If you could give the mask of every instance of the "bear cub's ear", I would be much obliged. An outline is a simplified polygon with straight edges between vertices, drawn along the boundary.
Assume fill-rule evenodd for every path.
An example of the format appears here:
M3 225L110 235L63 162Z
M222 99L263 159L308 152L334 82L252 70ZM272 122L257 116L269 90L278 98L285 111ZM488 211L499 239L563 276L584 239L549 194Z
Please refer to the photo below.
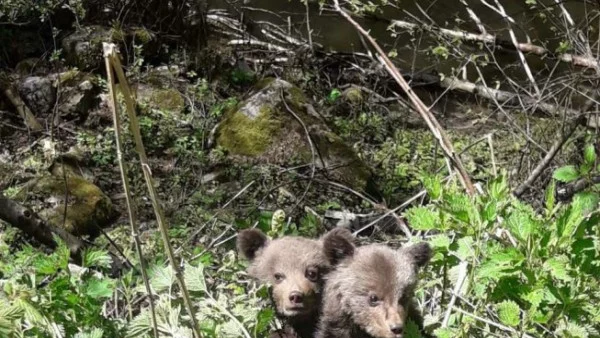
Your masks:
M255 258L258 250L266 245L268 241L267 237L261 230L252 228L244 230L238 233L237 242L237 246L238 252L242 254L245 258L251 261Z
M355 247L355 238L349 230L345 228L338 227L325 234L323 238L323 250L330 264L335 265L339 263L343 259L354 255Z
M402 249L405 253L411 257L416 266L420 268L426 265L433 256L433 251L430 246L427 242L419 242L421 243L414 244L408 247Z

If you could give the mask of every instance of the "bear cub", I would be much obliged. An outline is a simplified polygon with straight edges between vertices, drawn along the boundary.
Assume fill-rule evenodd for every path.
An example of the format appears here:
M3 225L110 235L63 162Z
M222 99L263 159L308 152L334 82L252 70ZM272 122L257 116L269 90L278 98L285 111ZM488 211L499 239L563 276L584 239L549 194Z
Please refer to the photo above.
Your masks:
M418 269L427 264L433 253L428 243L420 243L395 250L383 245L374 244L358 247L354 245L351 233L345 229L335 229L323 238L324 251L329 261L335 268L326 278L321 317L316 338L402 338L407 317L421 325L422 320L413 299L414 290L418 280Z
M288 236L273 240L269 240L263 232L257 229L245 229L238 234L237 245L239 253L251 262L248 271L249 275L261 282L272 285L272 298L274 302L277 314L286 323L283 332L272 333L270 337L288 337L313 338L316 330L321 306L323 283L323 278L330 269L330 264L323 250L322 240Z

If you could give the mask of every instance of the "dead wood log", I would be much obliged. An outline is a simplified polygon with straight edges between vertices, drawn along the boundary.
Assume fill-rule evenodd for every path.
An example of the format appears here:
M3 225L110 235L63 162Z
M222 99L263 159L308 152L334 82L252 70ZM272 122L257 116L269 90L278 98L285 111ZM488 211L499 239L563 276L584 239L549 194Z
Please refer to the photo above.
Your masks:
M53 226L45 222L35 213L30 209L6 197L0 193L0 219L19 229L32 237L41 243L52 249L56 248L57 244L54 238L55 234L64 241L72 254L79 255L81 250L86 245L83 241L64 230Z
M12 86L8 86L2 89L4 94L13 105L23 120L25 124L29 128L34 131L41 131L43 128L41 124L37 120L34 115L29 109L20 97L11 87Z
M495 102L513 104L523 106L523 108L531 107L532 109L537 110L551 116L562 116L564 113L567 116L575 117L580 115L580 111L544 102L539 101L529 96L492 88L466 81L461 80L455 77L447 77L440 81L440 87L455 91L460 91L472 94Z
M600 183L600 176L595 176L593 177L580 179L574 182L567 184L562 187L558 188L556 193L558 200L565 201L571 199L574 195L592 186Z
M567 53L554 53L541 46L530 43L526 43L520 42L514 43L501 39L494 35L490 34L481 34L443 28L433 25L428 25L416 24L400 20L393 20L390 27L396 27L410 31L417 30L421 30L449 38L469 42L480 42L520 51L521 52L534 54L543 57L552 57L564 62L571 63L576 66L591 68L600 73L600 64L598 59L591 56L585 56Z
M29 208L6 197L0 191L0 220L7 222L10 225L15 227L44 245L51 249L55 249L58 245L55 239L57 237L64 241L68 248L74 262L80 264L82 256L83 250L89 247L84 241L63 229L57 227L47 223ZM112 259L111 275L115 276L119 274L124 267L131 267L131 264L123 260L115 253L109 252Z

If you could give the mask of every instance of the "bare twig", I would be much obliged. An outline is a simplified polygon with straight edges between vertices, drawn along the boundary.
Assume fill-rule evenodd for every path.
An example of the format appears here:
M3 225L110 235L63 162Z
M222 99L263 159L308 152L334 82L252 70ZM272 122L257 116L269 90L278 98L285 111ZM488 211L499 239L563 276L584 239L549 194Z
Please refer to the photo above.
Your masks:
M354 26L357 30L376 50L378 54L378 58L385 68L408 96L410 100L426 123L440 146L445 156L450 162L458 174L459 180L469 195L473 195L475 191L469 175L464 167L460 158L455 152L452 144L435 117L421 100L414 92L384 51L368 32L363 29L340 5L338 0L334 0L334 7L346 20Z
M491 326L495 327L504 331L519 334L517 330L507 326L498 323L493 321L473 314L465 311L455 306L454 305L453 309L458 312L474 319L485 323ZM526 338L535 338L530 335L524 333L519 337Z
M543 171L550 163L558 152L569 138L575 131L579 125L579 121L575 121L570 124L566 129L560 138L555 142L542 160L534 169L526 180L519 186L514 190L513 194L518 197L522 195L527 191L536 179L540 176Z
M445 328L447 327L449 322L450 316L454 307L457 297L460 297L463 287L464 283L467 278L468 274L468 262L464 261L461 261L458 266L459 271L458 272L458 278L454 288L453 293L443 320L442 323L442 327Z

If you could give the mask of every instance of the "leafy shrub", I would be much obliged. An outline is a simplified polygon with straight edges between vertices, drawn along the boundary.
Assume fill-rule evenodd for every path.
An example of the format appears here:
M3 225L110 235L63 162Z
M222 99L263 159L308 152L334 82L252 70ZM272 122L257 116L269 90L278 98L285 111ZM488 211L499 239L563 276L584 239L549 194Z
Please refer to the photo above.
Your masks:
M75 269L68 266L70 253L66 245L61 244L53 254L47 255L29 246L13 254L9 253L8 246L2 244L0 240L0 337L94 337L93 333L108 336L120 336L117 322L104 315L105 302L112 297L116 282L89 268L104 270L110 266L111 259L104 251L88 251L83 256L83 268Z
M430 240L436 251L427 280L431 280L430 287L443 293L436 325L448 309L453 290L458 290L460 298L452 310L447 327L436 329L437 337L461 337L480 336L482 330L506 336L524 333L537 337L553 333L559 337L598 337L600 324L600 312L596 305L600 299L600 286L598 282L600 232L597 194L587 192L576 195L570 204L561 205L554 200L554 183L548 189L544 211L539 211L511 196L506 178L502 176L490 181L484 194L470 197L453 187L444 187L439 178L429 178L424 181L431 200L431 205L415 207L405 212L412 229L436 232ZM467 271L462 287L455 288L461 267Z

